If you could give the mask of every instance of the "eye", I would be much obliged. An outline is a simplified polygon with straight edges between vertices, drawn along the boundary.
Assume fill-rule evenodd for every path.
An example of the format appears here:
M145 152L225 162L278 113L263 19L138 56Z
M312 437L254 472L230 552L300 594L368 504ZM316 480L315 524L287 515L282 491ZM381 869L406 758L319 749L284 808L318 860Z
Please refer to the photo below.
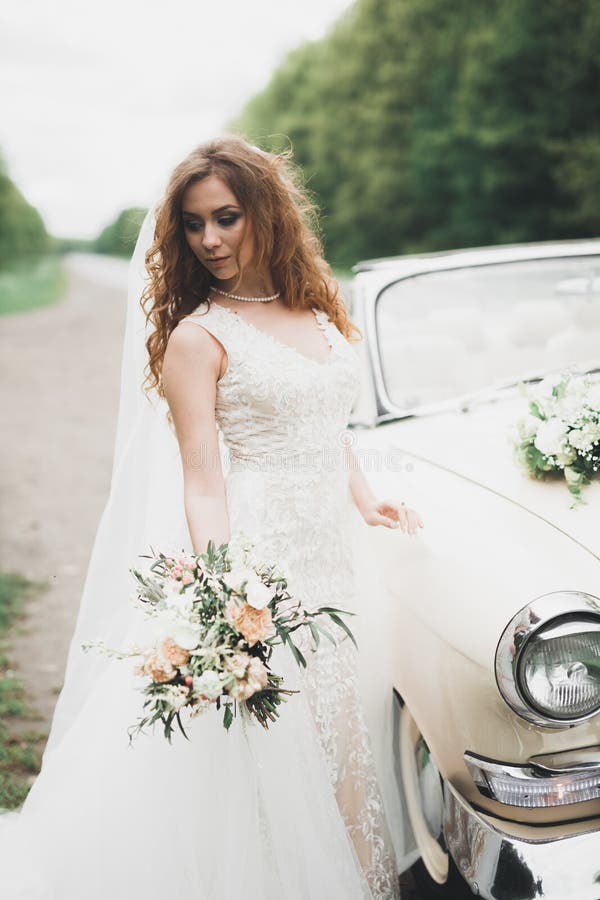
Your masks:
M184 227L188 230L193 232L198 230L202 227L199 222L189 221L185 221L184 223Z
M239 215L235 214L231 214L233 215L226 216L218 219L219 224L225 226L231 226L239 219Z

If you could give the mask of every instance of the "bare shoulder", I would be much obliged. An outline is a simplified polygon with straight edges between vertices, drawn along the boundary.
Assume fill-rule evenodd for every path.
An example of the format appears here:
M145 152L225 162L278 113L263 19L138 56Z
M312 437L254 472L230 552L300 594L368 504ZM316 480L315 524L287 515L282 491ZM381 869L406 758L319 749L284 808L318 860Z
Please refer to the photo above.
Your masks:
M192 369L196 372L209 374L219 377L224 359L224 349L218 340L204 327L198 327L195 321L183 319L173 330L169 336L163 362L163 374L165 379L185 373Z
M205 327L199 319L187 317L182 319L171 333L167 347L172 344L174 351L179 350L190 353L197 352L211 356L220 360L224 352L223 345L213 334L210 328Z

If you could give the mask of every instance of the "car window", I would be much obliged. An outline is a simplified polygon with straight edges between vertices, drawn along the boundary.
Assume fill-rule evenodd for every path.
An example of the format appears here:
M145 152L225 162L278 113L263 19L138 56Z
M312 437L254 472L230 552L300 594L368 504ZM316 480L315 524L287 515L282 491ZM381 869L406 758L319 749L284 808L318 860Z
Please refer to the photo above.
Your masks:
M376 308L377 337L384 381L391 401L397 408L408 409L424 404L436 403L534 371L590 362L600 365L600 256L581 257L496 264L429 273L404 279L388 286L379 296Z

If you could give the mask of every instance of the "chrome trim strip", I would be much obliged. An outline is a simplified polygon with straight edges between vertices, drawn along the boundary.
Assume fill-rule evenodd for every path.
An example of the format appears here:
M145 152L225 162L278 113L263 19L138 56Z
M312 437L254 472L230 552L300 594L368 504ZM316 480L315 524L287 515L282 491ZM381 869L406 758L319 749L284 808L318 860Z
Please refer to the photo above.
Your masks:
M567 779L579 776L588 779L597 779L598 783L594 789L597 793L596 798L592 797L587 799L595 799L600 796L600 758L568 763L562 766L548 766L530 759L527 764L514 764L493 760L465 750L464 757L465 763L480 793L484 796L509 806L516 806L527 809L556 807L581 802L577 799L559 799L561 786ZM555 790L557 797L556 801L551 803L536 803L533 797L533 802L525 804L510 804L497 795L492 782L487 776L498 776L507 781L514 782L515 786L521 787L528 784L534 789L543 783L549 793Z
M556 591L536 598L517 612L507 625L499 640L495 655L495 675L499 691L504 699L517 715L530 722L549 728L563 728L583 722L599 714L599 709L583 716L568 718L554 718L540 713L531 707L519 684L517 675L520 657L527 643L533 635L551 621L572 614L591 614L600 618L600 599L582 591Z
M512 836L475 811L448 782L444 780L444 833L448 848L460 873L475 894L488 900L514 900L518 897L551 900L596 900L600 897L600 829L596 828L560 838L536 838L531 840Z
M542 261L555 258L570 258L574 256L593 256L598 254L600 249L600 238L577 238L573 239L525 242L510 244L498 244L476 247L458 248L450 250L398 255L361 260L351 267L351 271L356 274L369 273L386 273L395 268L400 274L422 274L426 272L469 267L474 265L535 260Z

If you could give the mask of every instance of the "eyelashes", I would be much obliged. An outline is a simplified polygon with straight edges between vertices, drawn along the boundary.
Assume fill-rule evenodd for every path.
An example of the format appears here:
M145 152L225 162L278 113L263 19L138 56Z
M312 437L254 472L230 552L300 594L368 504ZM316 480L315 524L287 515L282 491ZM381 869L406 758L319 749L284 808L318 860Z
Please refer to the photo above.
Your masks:
M233 214L218 220L219 224L226 226L230 226L234 224L241 217L237 214Z
M217 219L218 224L224 227L230 227L236 223L241 217L237 214L227 216ZM203 225L200 223L192 220L184 221L184 228L189 231L196 232L202 229Z

